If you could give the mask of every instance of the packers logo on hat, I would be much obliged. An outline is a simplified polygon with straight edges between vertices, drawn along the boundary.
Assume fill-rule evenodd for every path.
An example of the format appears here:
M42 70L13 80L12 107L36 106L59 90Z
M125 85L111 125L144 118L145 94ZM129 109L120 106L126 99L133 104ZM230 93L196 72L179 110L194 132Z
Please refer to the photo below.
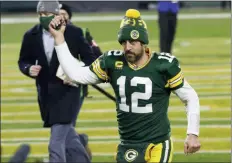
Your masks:
M136 30L132 30L130 34L131 38L134 39L134 40L139 38L139 32Z

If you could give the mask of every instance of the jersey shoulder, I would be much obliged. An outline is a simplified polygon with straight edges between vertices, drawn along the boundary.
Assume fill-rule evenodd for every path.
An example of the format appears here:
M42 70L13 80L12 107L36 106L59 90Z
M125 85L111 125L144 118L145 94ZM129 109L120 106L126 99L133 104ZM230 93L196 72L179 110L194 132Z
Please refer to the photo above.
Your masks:
M105 62L105 66L108 68L113 68L114 65L119 62L123 62L125 60L124 57L124 52L120 50L110 50L105 52L104 52L102 56L101 60Z
M123 58L124 54L125 53L121 50L110 50L103 53L103 55L108 59L118 59Z
M180 65L178 60L175 56L170 54L171 53L166 53L162 52L160 53L154 52L152 53L153 55L153 59L156 63L155 65L157 66L160 71L165 71L173 67L179 67L180 69Z
M119 50L110 50L105 52L100 56L91 64L90 69L92 71L96 74L99 78L100 79L104 81L108 79L109 79L109 72L112 69L116 67L122 67L123 63L124 56L124 52Z
M167 81L167 87L168 87L173 90L176 89L177 89L183 86L184 80L183 74L178 60L175 56L168 53L158 53L154 52L153 54L153 58L155 62L156 67L165 77Z

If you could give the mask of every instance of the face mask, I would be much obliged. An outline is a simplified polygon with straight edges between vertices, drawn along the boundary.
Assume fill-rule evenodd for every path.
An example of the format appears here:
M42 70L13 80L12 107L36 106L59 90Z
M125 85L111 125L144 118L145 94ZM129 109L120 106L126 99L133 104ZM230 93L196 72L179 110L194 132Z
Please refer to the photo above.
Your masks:
M49 29L49 25L52 20L55 16L56 15L51 15L53 16L46 16L42 17L42 15L39 20L40 20L40 23L44 29L48 31Z

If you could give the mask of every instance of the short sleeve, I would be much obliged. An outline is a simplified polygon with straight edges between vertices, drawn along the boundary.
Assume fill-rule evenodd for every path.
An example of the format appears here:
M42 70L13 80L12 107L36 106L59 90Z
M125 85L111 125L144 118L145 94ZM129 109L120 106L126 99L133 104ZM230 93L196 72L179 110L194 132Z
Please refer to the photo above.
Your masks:
M94 73L96 74L96 75L101 81L106 82L107 82L109 78L108 76L107 57L107 52L97 58L90 66L90 70Z
M175 57L170 64L170 62L167 62L166 71L165 70L165 75L168 80L167 81L167 87L168 87L172 90L178 89L178 88L182 87L184 83L184 79L181 68L180 67L179 62Z

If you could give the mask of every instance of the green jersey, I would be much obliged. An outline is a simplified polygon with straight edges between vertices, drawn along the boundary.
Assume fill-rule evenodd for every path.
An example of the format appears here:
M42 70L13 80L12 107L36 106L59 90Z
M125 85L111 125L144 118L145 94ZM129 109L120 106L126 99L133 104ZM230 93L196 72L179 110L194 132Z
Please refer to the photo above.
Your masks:
M161 54L154 53L150 54L150 58L145 65L141 67L137 67L127 62L122 51L108 51L98 58L90 67L91 71L95 73L101 81L110 81L116 96L117 114L117 118L121 142L126 144L135 143L151 142L156 143L160 142L169 138L170 134L170 125L167 113L168 111L170 91L179 88L183 86L183 78L178 61L175 57L166 53L159 53Z

